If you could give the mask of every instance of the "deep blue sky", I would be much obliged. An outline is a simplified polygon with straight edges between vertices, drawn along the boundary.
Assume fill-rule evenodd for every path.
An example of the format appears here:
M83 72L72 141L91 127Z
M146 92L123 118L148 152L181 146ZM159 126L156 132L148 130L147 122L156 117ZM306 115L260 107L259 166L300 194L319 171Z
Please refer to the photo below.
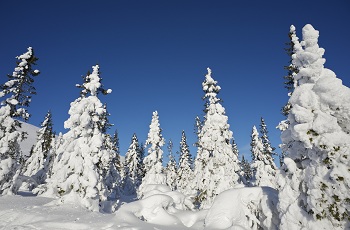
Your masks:
M222 89L219 96L223 101L235 139L241 152L250 155L249 148L251 129L253 125L259 125L261 115L265 118L272 143L276 148L280 141L280 132L274 128L283 118L279 111L287 99L287 92L284 88L282 77L287 73L282 67L288 64L289 59L284 50L290 25L294 24L297 29L297 34L301 39L301 28L309 22L320 32L319 45L325 49L326 67L333 70L346 86L350 86L350 44L350 2L346 0L334 1L200 1L183 0L171 1L118 1L0 1L0 27L1 31L0 54L0 73L1 85L7 80L6 74L12 73L15 66L15 57L25 52L28 46L32 46L39 58L38 67L42 74L34 80L38 95L34 96L29 111L32 115L29 123L39 125L48 110L52 110L55 130L64 132L63 123L68 117L69 104L79 96L79 90L74 85L82 82L82 77L95 63L100 65L104 86L112 89L113 93L107 96L101 96L101 101L107 103L111 122L116 125L110 130L119 129L121 152L124 155L130 143L132 134L136 132L141 142L146 140L153 110L158 110L165 140L173 139L174 145L174 152L177 151L182 129L187 133L189 146L196 140L193 131L194 119L197 114L203 116L202 83L208 66L213 70L213 78L217 80ZM191 154L195 155L194 147Z

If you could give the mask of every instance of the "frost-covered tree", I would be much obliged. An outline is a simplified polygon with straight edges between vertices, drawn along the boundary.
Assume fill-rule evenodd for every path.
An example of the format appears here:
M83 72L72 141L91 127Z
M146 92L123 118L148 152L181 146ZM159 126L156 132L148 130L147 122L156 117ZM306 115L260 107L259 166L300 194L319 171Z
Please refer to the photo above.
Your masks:
M86 75L83 85L76 85L82 89L80 97L71 103L68 120L64 124L65 128L70 130L63 136L63 142L57 151L59 158L57 164L54 168L53 174L48 184L48 188L47 195L59 196L62 202L77 202L91 210L99 210L100 207L112 191L110 182L112 173L115 169L111 163L114 153L107 143L108 135L105 133L109 124L107 119L108 113L105 105L102 104L99 98L99 93L107 94L111 93L111 90L103 90L98 65L92 67L94 72Z
M303 41L294 43L293 63L298 69L298 73L293 77L297 84L289 101L292 106L288 116L289 125L281 136L287 156L281 169L282 175L279 180L280 189L278 206L281 220L280 229L350 229L350 115L350 89L342 84L341 80L337 78L334 72L324 67L325 60L323 56L325 50L318 45L319 32L308 24L302 28Z
M162 164L163 160L163 153L162 146L164 145L165 141L162 135L162 131L160 127L159 120L158 112L156 110L153 114L149 132L148 137L145 144L149 146L148 149L148 155L143 159L145 174L142 183L138 191L138 196L139 198L143 196L144 190L147 185L154 184L166 184L166 176L165 176Z
M250 186L251 184L250 185L252 178L252 171L250 163L245 159L244 155L242 155L242 159L240 163L241 167L241 177L243 182L246 186Z
M177 171L177 190L184 194L185 195L193 195L195 189L193 185L194 175L192 168L193 167L192 158L187 141L186 135L184 130L183 129L180 144L180 152L179 150L180 156L179 163Z
M284 69L288 71L287 75L283 77L285 80L284 85L285 83L285 87L288 91L288 96L289 98L292 94L294 90L295 86L294 76L298 73L298 68L293 64L292 57L294 53L294 44L298 42L299 39L296 35L295 27L291 24L290 30L288 36L290 40L287 44L286 42L287 48L284 49L290 58L289 65L285 66L284 65ZM291 105L288 100L288 102L282 107L281 111L283 115L287 117L291 108Z
M253 186L268 186L276 189L276 167L273 161L271 154L266 150L262 140L263 139L259 137L259 133L254 125L252 129L251 140L251 144L252 163L251 165L253 177L251 181Z
M271 156L273 162L273 155L278 155L275 152L275 148L271 146L270 140L269 140L267 127L263 118L261 118L260 129L261 139L263 146L263 153L267 155Z
M137 189L141 183L142 179L141 171L140 168L142 167L141 162L141 151L136 134L134 133L132 137L131 143L126 154L125 155L124 168L123 189L125 193L129 195L136 194Z
M48 111L45 117L43 122L41 123L41 127L37 133L37 140L33 147L31 152L31 156L26 160L25 165L23 172L24 176L32 177L36 184L43 184L46 180L49 169L51 160L51 153L53 149L53 144L55 136L53 129L52 115L50 111Z
M112 137L113 149L115 152L115 158L114 163L116 168L121 175L122 173L122 164L120 158L120 152L119 139L118 132L116 129Z
M290 58L289 65L283 67L288 71L288 72L286 76L284 76L285 82L284 81L285 87L288 91L288 97L292 97L291 96L295 88L297 83L294 79L295 75L297 74L299 70L293 62L293 58L292 58L295 53L294 45L299 43L299 39L296 35L295 27L291 24L290 29L288 36L290 40L286 45L288 46L285 50L288 55ZM284 116L288 117L288 115L292 107L292 106L288 99L288 102L282 107L281 111ZM282 121L281 121L277 127L280 131L283 131L287 129L289 124L289 120L287 119ZM283 164L284 158L286 154L282 143L279 147L282 149L281 153L279 157L280 165L281 167Z
M221 192L231 188L240 182L239 173L240 169L238 157L233 152L231 142L233 135L229 128L228 118L225 114L225 110L217 96L221 88L211 76L211 71L208 67L208 72L202 85L205 93L204 99L207 106L204 111L206 112L204 119L203 125L198 136L198 145L197 156L195 160L195 180L198 193L196 200L200 204L200 208L206 208L210 207L215 197Z
M33 69L33 67L38 59L34 54L32 47L29 47L27 52L17 57L18 61L13 73L8 75L8 81L2 85L0 85L0 96L1 100L0 115L0 194L16 194L19 187L17 180L21 170L23 161L19 143L21 141L25 138L26 133L19 131L21 125L18 119L26 121L29 119L30 115L26 108L28 107L31 101L31 97L37 93L33 85L34 79L32 78L40 74L39 70Z
M173 144L171 140L169 140L167 148L168 150L169 155L168 156L169 159L165 169L166 179L166 183L170 188L172 190L176 190L177 171L177 167L175 158L173 152Z
M140 148L140 164L139 173L141 177L141 182L143 178L144 178L145 174L144 157L145 159L145 146L141 141Z

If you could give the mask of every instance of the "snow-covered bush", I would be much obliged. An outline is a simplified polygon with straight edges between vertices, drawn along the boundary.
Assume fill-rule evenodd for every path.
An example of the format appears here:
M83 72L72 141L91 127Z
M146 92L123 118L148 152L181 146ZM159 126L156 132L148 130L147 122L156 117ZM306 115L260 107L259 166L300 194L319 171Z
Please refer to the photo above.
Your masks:
M187 210L193 208L192 201L178 191L172 191L167 185L154 184L152 185L145 185L143 189L143 198L128 204L124 204L116 213L116 217L121 219L121 222L128 222L132 224L131 228L137 225L143 226L141 222L146 222L149 224L154 224L162 226L170 226L175 225L179 226L190 227L201 218L203 219L206 212L194 212Z
M205 219L205 227L211 229L256 229L277 230L279 225L278 213L277 210L276 205L278 201L278 192L272 188L266 187L248 187L250 188L243 187L239 188L237 187L220 193L215 199Z
M293 63L298 69L298 73L294 76L296 87L290 99L291 109L288 116L289 126L282 134L282 142L288 157L284 160L285 166L281 169L283 176L279 181L281 191L279 206L281 221L280 229L329 229L333 228L338 229L349 228L350 216L350 107L350 89L342 84L341 80L336 77L335 73L328 69L324 68L325 59L322 57L325 50L318 46L319 32L309 24L303 27L303 41L299 42L295 38L293 59Z

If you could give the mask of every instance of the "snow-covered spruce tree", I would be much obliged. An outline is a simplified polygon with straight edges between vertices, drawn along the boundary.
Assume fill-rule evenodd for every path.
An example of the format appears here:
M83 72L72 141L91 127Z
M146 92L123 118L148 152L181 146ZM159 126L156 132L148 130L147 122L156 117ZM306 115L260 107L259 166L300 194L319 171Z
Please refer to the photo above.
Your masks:
M263 118L261 118L260 129L261 139L263 146L263 153L270 156L269 158L271 158L273 163L273 155L278 155L274 152L275 150L275 148L271 146L270 140L269 140L267 127ZM276 168L275 166L274 164L274 168Z
M162 146L164 145L165 141L161 133L161 128L160 128L158 112L156 110L153 114L149 132L148 137L145 144L149 146L148 149L148 155L143 159L145 173L144 177L137 193L139 198L142 198L145 191L147 185L154 184L166 184L166 176L165 176L162 164L163 158L163 153Z
M50 164L51 153L53 149L53 144L55 136L53 129L52 115L50 111L48 111L45 117L43 122L41 123L41 127L37 133L37 140L33 147L31 152L31 156L26 160L23 172L23 175L30 177L35 181L37 185L44 183L47 177L47 174L49 170Z
M112 144L113 144L112 148L115 152L115 156L113 162L115 166L115 167L120 175L123 175L123 166L120 159L120 152L119 139L118 132L116 129L112 137Z
M233 187L240 182L239 173L240 169L238 157L233 152L231 142L233 136L232 131L229 130L228 118L225 114L225 109L220 103L220 99L216 97L221 88L211 76L211 71L208 67L208 72L203 83L202 84L205 95L203 99L206 100L205 116L203 125L198 136L198 145L197 156L195 160L195 180L198 193L196 200L200 207L201 208L209 208L217 195L222 192Z
M0 98L2 98L0 110L0 194L16 194L19 187L17 180L21 170L23 162L22 154L20 149L19 142L25 139L26 132L18 131L21 125L18 119L26 121L29 119L30 115L26 108L30 104L32 95L36 94L35 88L33 87L34 77L40 74L39 70L33 69L33 67L38 59L34 54L32 47L29 47L27 52L17 57L17 66L11 75L8 75L8 81L2 85L0 85Z
M286 76L282 77L285 79L284 85L285 83L285 87L288 91L288 96L289 98L292 94L294 90L295 86L294 76L298 73L298 69L292 61L292 57L294 53L294 44L298 42L299 39L296 35L295 27L292 24L288 35L290 41L286 44L288 47L284 49L290 58L289 65L283 67L288 71L288 72ZM287 117L291 108L291 103L290 105L289 101L282 107L281 111L283 115Z
M293 77L297 84L289 101L292 106L288 116L289 126L281 135L287 156L281 169L282 175L279 180L280 189L278 206L281 220L280 229L350 229L350 93L350 89L342 84L341 80L337 78L334 72L324 67L325 59L322 57L325 49L319 48L318 42L319 32L308 24L302 29L303 41L294 43L293 63L298 69L298 74Z
M251 140L251 144L252 163L251 165L253 177L251 181L253 186L268 186L276 189L276 167L273 161L271 154L267 151L265 151L265 147L263 143L261 138L259 138L259 133L254 125L252 129Z
M169 155L168 156L169 159L165 169L166 179L166 183L171 189L172 190L176 190L177 172L177 167L175 158L173 152L173 144L171 140L169 140L167 148L168 150Z
M132 137L131 143L125 156L124 167L123 188L124 193L128 195L131 195L136 194L137 189L141 183L142 179L141 171L140 168L142 167L140 157L141 159L141 151L136 134L134 133Z
M193 184L194 174L192 168L193 162L192 164L192 159L187 141L186 135L184 130L183 129L180 144L180 156L179 163L177 171L177 180L176 182L177 186L177 190L185 195L193 195L195 188L194 189Z
M245 159L244 155L242 155L242 159L240 163L241 169L241 179L246 186L250 186L251 185L252 175L252 171L250 163Z
M285 87L288 91L288 96L289 98L292 94L297 83L294 79L294 76L298 73L298 69L293 62L293 58L292 57L295 52L294 45L299 43L299 39L296 35L295 27L291 24L290 29L288 36L290 40L291 41L285 44L289 47L285 48L285 50L290 58L289 65L283 67L288 71L287 75L283 77L286 81L284 82L285 86ZM288 99L288 102L282 107L281 111L284 116L288 117L289 112L291 109L291 105ZM277 127L280 131L282 131L286 130L289 124L289 123L288 119L281 121ZM286 154L283 150L283 144L279 145L282 151L279 157L280 165L281 167L283 164L284 158Z
M107 94L111 93L111 89L103 90L99 70L99 65L92 66L93 72L85 77L85 82L81 85L76 85L82 90L79 98L72 102L69 111L70 116L64 124L65 128L70 130L63 136L63 142L57 151L59 158L52 176L47 185L49 190L45 194L59 196L61 202L78 202L83 206L91 210L98 210L111 192L108 186L113 168L112 159L114 155L113 149L109 148L106 139L110 136L105 133L109 125L107 117L108 115L105 104L104 106L98 97L100 93Z
M144 179L145 173L144 159L145 157L145 146L141 141L140 148L140 162L139 175L141 176L140 178L142 182L143 177Z

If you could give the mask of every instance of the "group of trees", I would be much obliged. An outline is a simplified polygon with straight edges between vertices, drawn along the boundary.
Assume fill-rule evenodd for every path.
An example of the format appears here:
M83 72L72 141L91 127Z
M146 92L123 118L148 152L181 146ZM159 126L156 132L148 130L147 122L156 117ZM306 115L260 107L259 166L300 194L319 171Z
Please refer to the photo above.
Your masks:
M196 117L197 151L196 157L192 159L184 130L181 137L178 163L175 159L171 139L168 143L169 160L165 168L163 162L163 147L165 143L160 125L158 111L153 113L147 140L144 145L139 143L137 136L133 134L124 162L120 160L119 142L117 132L112 136L106 132L111 126L108 119L107 105L102 103L99 98L100 94L108 95L112 91L103 89L98 65L94 66L92 73L88 72L82 85L76 85L81 89L80 97L71 103L68 120L64 124L68 132L57 136L53 132L51 112L48 112L38 132L37 141L31 150L31 156L22 156L19 144L27 135L20 131L20 119L27 121L30 115L26 109L36 89L32 86L33 80L40 72L32 68L37 60L31 47L22 55L18 57L17 67L7 82L2 85L0 95L3 100L0 109L0 194L15 194L23 183L35 193L57 196L63 201L76 200L91 210L102 209L105 201L118 198L121 194L136 195L141 199L148 184L163 184L192 198L195 205L199 208L209 208L217 195L226 190L240 186L267 186L279 190L278 209L280 213L281 229L297 229L308 228L313 221L321 221L328 227L349 227L350 213L350 155L350 89L344 86L331 70L324 68L324 49L318 47L318 32L310 24L303 27L303 41L299 41L293 25L290 30L287 52L291 58L290 63L287 67L286 86L290 98L281 111L287 118L278 125L282 133L282 152L280 169L275 165L273 157L276 153L269 140L265 120L261 117L260 132L253 125L251 137L251 147L252 161L248 162L244 157L240 160L237 146L218 94L221 88L212 77L212 72L209 68L202 84L205 102L203 119Z

